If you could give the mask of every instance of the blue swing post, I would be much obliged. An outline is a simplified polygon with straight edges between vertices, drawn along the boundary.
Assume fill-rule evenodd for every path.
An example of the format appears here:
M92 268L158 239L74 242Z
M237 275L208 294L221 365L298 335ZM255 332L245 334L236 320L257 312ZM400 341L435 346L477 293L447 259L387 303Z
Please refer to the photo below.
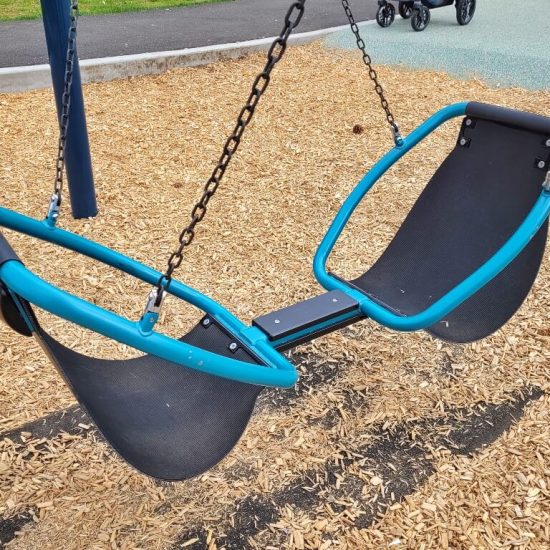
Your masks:
M73 217L77 219L92 217L96 216L98 212L91 159L79 65L75 63L71 93L71 112L66 151L66 167ZM58 115L60 117L64 83L68 36L70 21L70 4L68 0L41 0L41 5L49 59Z

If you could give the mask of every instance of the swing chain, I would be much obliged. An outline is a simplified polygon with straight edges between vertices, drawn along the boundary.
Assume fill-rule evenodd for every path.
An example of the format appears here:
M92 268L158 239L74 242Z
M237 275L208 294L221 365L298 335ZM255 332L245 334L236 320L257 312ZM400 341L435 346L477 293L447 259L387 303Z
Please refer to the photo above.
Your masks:
M47 220L50 225L54 226L59 215L59 211L62 201L63 184L65 165L65 157L70 116L71 98L71 92L73 80L75 59L76 55L76 44L77 26L79 10L79 0L71 0L70 9L70 21L67 46L65 70L61 110L59 123L60 129L58 147L58 154L56 164L56 176L54 186L54 191L50 203L47 216Z
M256 77L246 104L240 112L233 132L226 141L219 161L205 185L202 196L192 209L191 216L191 222L184 228L179 237L179 246L169 257L167 270L159 280L156 305L160 304L166 290L170 285L174 271L182 265L184 249L194 241L196 227L204 218L207 212L208 204L217 191L230 162L237 151L246 128L251 121L261 98L269 86L272 70L282 58L287 48L287 42L292 32L299 24L304 14L304 5L306 0L296 0L290 7L285 17L285 24L279 36L274 41L268 51L266 63L261 73Z
M350 24L351 29L355 36L358 48L362 52L363 60L368 70L368 74L375 86L375 91L379 97L382 107L385 112L387 121L390 126L395 145L399 147L403 145L403 139L401 135L399 127L390 109L389 103L385 96L383 88L378 78L378 74L373 66L371 57L366 50L366 45L360 33L359 28L356 22L350 7L349 0L342 0L342 4Z

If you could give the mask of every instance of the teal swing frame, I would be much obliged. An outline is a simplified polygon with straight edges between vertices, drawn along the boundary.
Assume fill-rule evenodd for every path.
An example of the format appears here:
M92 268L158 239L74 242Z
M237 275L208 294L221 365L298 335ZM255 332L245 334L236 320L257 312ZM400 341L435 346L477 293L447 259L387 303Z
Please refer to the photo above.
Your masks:
M143 323L132 321L71 294L41 279L15 258L0 264L0 280L15 298L20 298L59 317L145 353L149 353L187 368L244 383L285 388L294 386L298 378L297 370L278 349L283 343L287 348L307 335L339 328L343 321L359 318L370 318L385 326L400 331L421 330L437 322L473 295L505 269L529 243L550 216L550 180L542 184L540 196L523 222L500 249L474 272L424 311L407 317L396 314L345 282L327 272L326 263L335 245L355 210L375 184L400 159L445 122L465 115L468 103L459 103L444 108L428 119L377 162L355 188L344 203L320 245L313 262L314 273L319 283L328 291L339 290L357 302L357 309L336 318L316 324L273 342L259 327L247 325L216 301L182 282L173 280L166 292L201 310L214 319L238 342L256 356L260 365L247 363L193 346L153 330L144 330ZM0 226L65 248L117 269L146 283L156 285L161 277L161 273L139 262L83 237L8 209L0 207ZM24 308L20 308L22 316L26 315Z

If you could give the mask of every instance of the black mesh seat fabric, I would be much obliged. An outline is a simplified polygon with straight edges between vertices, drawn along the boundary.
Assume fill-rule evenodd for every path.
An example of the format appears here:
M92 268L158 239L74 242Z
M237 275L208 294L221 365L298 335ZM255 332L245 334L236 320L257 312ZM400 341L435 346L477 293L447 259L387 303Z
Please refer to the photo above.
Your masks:
M418 313L432 304L473 272L502 246L521 224L541 193L543 182L550 163L550 149L546 143L550 136L550 119L486 105L472 103L468 108L470 127L464 121L457 145L433 176L388 248L371 269L351 284L394 311L406 315ZM522 304L533 284L542 261L548 229L547 222L522 253L494 280L428 331L444 340L463 343L478 340L491 334L505 324ZM547 163L543 170L538 165L542 159ZM466 145L459 144L463 137Z
M201 373L149 355L129 360L99 360L82 355L63 346L48 335L37 326L37 335L48 354L106 439L123 459L142 472L158 479L175 481L191 478L211 468L227 455L239 440L247 425L262 387L235 382ZM228 351L228 345L233 341L213 322L208 328L199 325L183 338L185 342L221 354L230 354L233 358L249 362L257 362L245 351L240 349L234 354Z

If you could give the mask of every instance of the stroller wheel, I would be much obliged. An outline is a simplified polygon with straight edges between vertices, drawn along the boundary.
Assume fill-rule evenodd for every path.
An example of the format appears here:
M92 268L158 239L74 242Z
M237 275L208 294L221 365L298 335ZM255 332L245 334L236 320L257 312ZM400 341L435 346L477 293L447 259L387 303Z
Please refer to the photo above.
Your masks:
M457 20L460 25L466 25L470 23L474 15L476 8L476 0L457 0L456 6L457 14Z
M431 18L430 10L426 6L421 6L415 9L414 10L411 20L411 25L414 30L418 32L425 30L429 23Z
M410 19L413 14L413 4L408 2L400 2L399 5L399 12L400 16L404 19Z
M388 3L379 7L376 16L376 21L380 26L385 28L390 26L394 22L395 16L395 7L391 4Z

